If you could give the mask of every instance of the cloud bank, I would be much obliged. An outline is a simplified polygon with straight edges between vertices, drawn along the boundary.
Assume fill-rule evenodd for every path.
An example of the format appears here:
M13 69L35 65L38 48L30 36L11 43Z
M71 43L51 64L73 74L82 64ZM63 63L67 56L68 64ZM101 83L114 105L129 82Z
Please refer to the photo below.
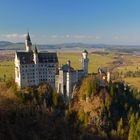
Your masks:
M87 43L96 43L113 44L131 44L133 45L140 44L139 37L140 36L135 37L132 35L133 36L123 35L98 35L94 34L96 35L75 34L71 35L72 34L58 35L56 34L52 35L48 35L30 34L31 38L33 44L49 44L66 43L72 43L76 42ZM0 40L15 42L24 42L26 35L26 34L13 33L10 33L6 34L0 34Z
M23 42L25 38L26 34L10 33L12 34L0 34L0 40L12 41L13 42L18 42L22 41Z

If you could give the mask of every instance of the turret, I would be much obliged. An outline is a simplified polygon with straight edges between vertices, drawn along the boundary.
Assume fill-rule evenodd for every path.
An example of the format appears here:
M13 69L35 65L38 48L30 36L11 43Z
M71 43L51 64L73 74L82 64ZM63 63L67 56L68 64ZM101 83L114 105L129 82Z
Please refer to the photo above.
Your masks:
M85 74L86 77L88 74L88 64L89 60L88 57L88 53L85 49L82 53L82 68Z
M110 73L111 72L107 71L107 82L110 83L111 77Z
M25 43L26 51L29 52L33 51L32 50L32 44L29 33L28 32L26 38Z
M33 52L34 58L34 63L37 64L38 62L38 51L36 46L35 45L34 54Z

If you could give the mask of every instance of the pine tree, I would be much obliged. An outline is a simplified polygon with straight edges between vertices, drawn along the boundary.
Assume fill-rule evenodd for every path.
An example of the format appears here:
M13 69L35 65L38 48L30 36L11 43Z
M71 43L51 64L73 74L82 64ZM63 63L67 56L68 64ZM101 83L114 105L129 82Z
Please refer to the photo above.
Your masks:
M118 136L122 139L124 136L123 121L122 118L121 118L118 123L117 130L117 132Z
M95 80L91 80L93 81L91 82L92 94L91 92L92 96L94 96L97 88L97 84Z
M110 94L113 98L114 96L114 89L113 85L109 85L111 86L110 89Z
M129 124L130 128L129 129L128 140L134 140L135 126L135 117L133 113L130 118Z
M135 132L134 137L135 140L140 140L140 118L137 123Z
M85 113L84 110L80 110L78 114L80 122L84 122L85 117Z
M59 105L58 104L58 94L56 90L57 89L54 89L52 99L54 107L55 106Z
M90 97L92 90L91 86L91 82L88 78L87 83L87 88L86 93L86 97Z
M108 93L105 99L105 105L107 109L108 112L110 112L111 99L109 94Z
M85 128L87 128L88 124L88 115L89 114L85 113L84 124Z

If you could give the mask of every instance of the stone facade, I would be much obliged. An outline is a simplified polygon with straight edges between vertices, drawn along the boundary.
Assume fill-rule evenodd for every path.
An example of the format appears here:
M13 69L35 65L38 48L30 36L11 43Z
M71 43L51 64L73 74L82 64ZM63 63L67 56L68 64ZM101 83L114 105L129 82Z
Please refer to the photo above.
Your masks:
M36 86L44 82L47 83L51 84L54 88L55 84L55 77L58 66L58 60L57 55L56 53L44 52L38 52L37 48L35 47L34 51L32 48L32 44L29 33L28 33L26 37L25 44L26 51L18 52L15 53L15 81L19 87L19 88L23 88L31 86Z
M73 89L75 85L76 84L82 80L82 78L87 77L88 75L88 64L89 60L88 57L88 53L85 49L84 52L82 54L82 69L80 70L73 70L75 69L71 67L71 63L70 61L66 62L68 63L59 68L59 71L57 75L56 76L56 86L57 92L63 94L65 100L68 101L73 98L73 93L72 95Z

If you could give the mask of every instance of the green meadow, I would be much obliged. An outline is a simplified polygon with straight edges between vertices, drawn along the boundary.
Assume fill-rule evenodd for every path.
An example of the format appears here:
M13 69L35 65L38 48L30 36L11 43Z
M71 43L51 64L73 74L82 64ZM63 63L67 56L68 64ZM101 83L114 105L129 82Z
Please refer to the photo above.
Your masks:
M123 62L124 64L116 69L116 70L124 75L126 75L124 74L130 71L133 72L140 71L140 57L135 55L125 55L123 59ZM124 80L124 81L130 84L132 84L130 85L140 90L140 77L126 77L122 79Z
M129 78L124 78L124 81L131 84L131 86L137 88L139 91L140 89L140 78L138 77L127 77Z
M5 79L3 78L9 79L10 78L14 78L14 72L15 74L14 69L14 62L12 61L3 61L5 62L0 62L0 79Z
M89 53L89 73L96 72L97 72L98 68L101 67L106 67L110 66L115 59L114 58L115 55L114 54L102 55ZM81 53L77 52L74 53L70 52L64 52L60 53L59 51L58 56L59 62L59 66L60 66L67 63L68 60L71 60L71 66L76 69L81 69L82 67L81 61L82 57ZM140 69L140 59L139 57L135 57L127 56L124 61L126 64L117 68L116 70L120 72L126 73L128 71L135 71ZM14 73L15 75L14 68L14 61L10 60L12 61L6 61L0 62L0 79L5 79L14 78ZM127 77L129 78L124 78L123 80L135 87L139 89L140 89L140 79L139 77L133 78L135 77Z
M99 67L105 67L110 65L114 60L114 55L108 54L110 55L104 55L92 54L90 53L88 57L89 57L89 73L96 72ZM74 67L76 69L80 69L82 67L81 60L82 58L81 53L58 53L59 63L59 65L65 64L68 61L66 60L71 60L71 64L73 68Z

